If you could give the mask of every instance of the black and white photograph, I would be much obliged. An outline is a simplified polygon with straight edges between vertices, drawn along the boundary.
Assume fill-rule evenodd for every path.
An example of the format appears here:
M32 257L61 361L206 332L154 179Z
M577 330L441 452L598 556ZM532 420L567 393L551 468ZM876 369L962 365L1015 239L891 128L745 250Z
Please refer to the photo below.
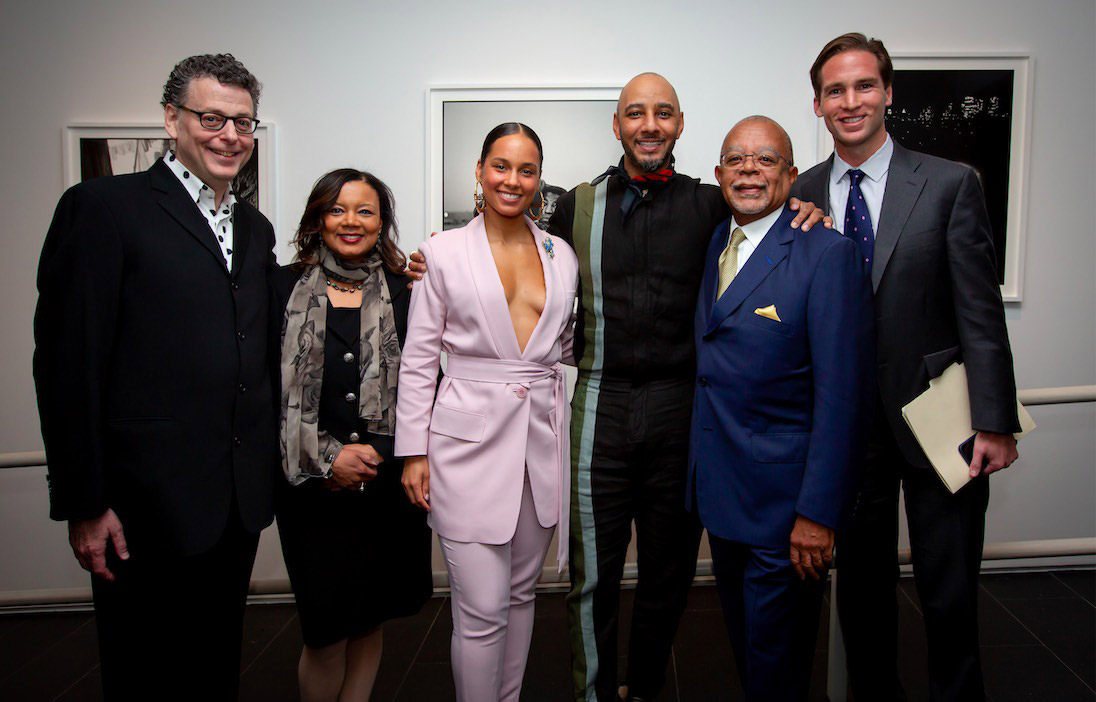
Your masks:
M128 138L124 139L91 138L80 138L80 177L82 181L97 177L135 173L148 169L171 148L171 140L167 138L159 139Z
M146 170L171 148L171 139L150 139L132 138L118 139L96 138L80 138L80 165L81 181L96 177L134 173ZM244 200L255 206L259 207L259 139L256 139L256 147L251 157L234 180L231 187L237 198Z
M440 142L431 145L438 168L430 177L437 199L431 203L433 209L440 204L439 216L430 223L439 231L463 226L475 216L473 197L475 170L484 138L491 129L504 122L520 122L532 128L542 140L544 160L541 187L544 207L537 225L546 230L558 196L619 162L620 148L612 133L612 120L619 88L603 89L522 89L512 90L438 89L431 92L434 105L432 120L440 133Z
M162 126L94 126L75 125L66 127L65 173L67 187L91 178L140 172L148 169L171 148L172 141L168 138ZM252 156L231 184L237 198L247 201L273 220L274 212L271 155L271 132L267 124L261 124L256 131Z

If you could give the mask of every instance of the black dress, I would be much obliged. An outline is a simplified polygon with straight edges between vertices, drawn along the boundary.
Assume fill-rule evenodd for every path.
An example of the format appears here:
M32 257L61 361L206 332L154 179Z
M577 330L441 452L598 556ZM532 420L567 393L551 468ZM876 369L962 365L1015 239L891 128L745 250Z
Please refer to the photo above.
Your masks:
M321 479L311 478L295 487L282 480L277 496L276 511L284 558L296 598L304 643L316 649L367 632L389 618L416 614L432 593L430 556L432 543L424 512L410 504L401 486L402 461L392 458L394 437L370 434L357 414L358 372L360 310L329 307L318 426L343 443L370 444L385 460L364 493L353 490L328 491ZM386 273L401 347L405 336L408 297L405 278ZM283 268L274 278L273 291L282 311L301 272ZM346 401L347 393L354 393L354 401Z

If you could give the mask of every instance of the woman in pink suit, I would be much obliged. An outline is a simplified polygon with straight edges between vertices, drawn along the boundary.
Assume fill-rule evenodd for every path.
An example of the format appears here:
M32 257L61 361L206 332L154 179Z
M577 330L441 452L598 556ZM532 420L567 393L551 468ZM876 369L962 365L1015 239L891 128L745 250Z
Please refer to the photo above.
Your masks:
M541 231L526 214L538 196L542 158L540 139L525 124L505 123L488 133L475 171L477 216L466 226L431 239L420 246L429 270L412 291L407 338L400 367L395 455L406 457L402 483L411 501L429 512L428 522L438 534L452 589L454 630L451 642L451 656L458 701L518 700L532 633L534 591L555 525L561 525L559 568L565 563L569 485L569 420L561 362L570 356L573 304L577 281L577 258L567 245ZM434 394L442 350L447 354L446 375Z

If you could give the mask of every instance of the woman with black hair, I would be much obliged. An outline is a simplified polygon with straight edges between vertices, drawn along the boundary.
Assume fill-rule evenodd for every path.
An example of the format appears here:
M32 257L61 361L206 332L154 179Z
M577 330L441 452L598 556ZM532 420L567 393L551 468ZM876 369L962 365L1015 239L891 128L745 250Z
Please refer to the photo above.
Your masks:
M405 500L400 483L403 462L393 457L397 381L409 300L403 255L396 244L397 232L392 193L373 174L342 168L321 177L311 191L295 240L297 261L272 275L273 310L283 310L277 344L281 350L280 445L286 482L279 491L276 510L284 557L297 601L304 643L298 670L302 700L368 700L378 669L382 645L381 622L417 612L432 592L429 531L422 513Z
M542 155L539 137L525 125L506 122L487 134L476 170L475 202L478 215L466 226L432 238L420 247L429 269L412 292L407 343L400 375L396 454L405 457L403 484L410 500L428 512L446 562L451 589L454 626L450 654L459 702L518 702L533 628L534 591L555 526L560 524L559 568L565 563L570 472L567 405L561 361L571 356L572 313L577 281L577 258L567 244L541 231L527 213L544 209L538 200ZM443 350L447 357L445 375L435 395L435 382Z

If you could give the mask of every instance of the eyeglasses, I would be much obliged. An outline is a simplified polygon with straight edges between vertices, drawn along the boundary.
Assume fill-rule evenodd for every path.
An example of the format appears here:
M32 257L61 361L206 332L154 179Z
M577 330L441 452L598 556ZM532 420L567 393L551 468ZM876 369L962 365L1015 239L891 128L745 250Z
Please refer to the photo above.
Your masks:
M200 126L211 131L220 131L230 119L233 123L237 134L254 134L261 120L249 117L231 117L215 112L200 112L181 105L177 107L197 116Z
M736 151L730 151L721 155L720 160L720 165L725 168L734 169L740 168L744 166L747 159L751 157L757 167L768 170L777 168L781 160L785 161L790 168L793 164L790 161L774 151L770 151L766 150L755 153L744 153Z

